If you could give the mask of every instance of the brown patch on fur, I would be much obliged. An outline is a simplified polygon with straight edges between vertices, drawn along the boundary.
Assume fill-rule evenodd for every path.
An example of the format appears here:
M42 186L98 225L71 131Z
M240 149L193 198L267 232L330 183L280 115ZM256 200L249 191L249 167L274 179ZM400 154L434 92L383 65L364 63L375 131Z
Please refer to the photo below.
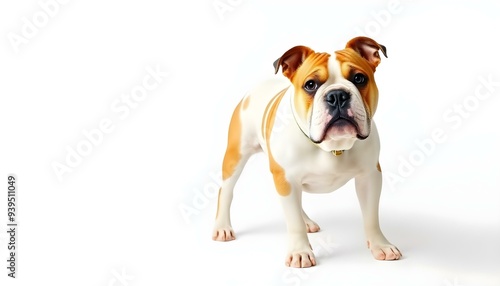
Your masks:
M369 114L370 118L372 118L377 109L378 99L378 89L375 83L374 76L374 70L370 63L362 57L355 51L349 48L335 52L336 55L336 59L340 62L341 70L343 77L349 78L357 72L362 71L368 78L368 82L365 87L359 88L359 90L362 96L364 102L367 107Z
M240 113L242 102L240 101L233 113L230 123L228 134L228 140L226 152L223 161L222 169L223 173L222 176L223 180L224 180L231 176L235 169L241 158L241 154L240 150L241 146L241 122Z
M322 84L329 78L328 65L330 54L326 53L313 53L308 56L300 66L292 77L291 80L294 86L296 93L294 99L294 103L298 116L302 118L305 122L313 101L313 95L307 93L303 88L305 83L310 80L315 80L318 85Z
M242 107L243 110L246 110L248 108L250 101L250 96L246 96L243 100Z
M380 172L382 172L381 167L379 161L377 164L377 170Z
M270 138L276 115L277 110L280 102L285 94L287 89L285 89L276 95L269 103L266 108L263 119L262 124L262 128L263 136L266 142L268 156L269 158L270 170L273 176L275 186L279 195L284 196L290 194L291 190L290 185L286 179L284 169L278 164L274 158L270 149Z
M380 64L381 60L379 50L382 51L383 55L387 58L387 50L385 46L378 43L372 39L367 37L357 37L352 39L346 44L346 48L350 48L354 50L369 62L375 72L376 67Z

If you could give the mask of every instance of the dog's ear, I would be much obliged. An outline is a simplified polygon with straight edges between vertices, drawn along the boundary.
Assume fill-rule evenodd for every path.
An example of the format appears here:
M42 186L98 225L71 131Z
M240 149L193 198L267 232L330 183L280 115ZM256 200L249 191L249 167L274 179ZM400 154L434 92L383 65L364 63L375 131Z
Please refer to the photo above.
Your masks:
M387 58L387 50L385 46L378 43L372 39L367 37L357 37L352 39L346 44L346 48L350 48L354 50L370 63L375 69L381 61L381 59L378 51L381 50L385 57Z
M291 80L293 75L298 68L309 55L315 51L307 47L303 46L295 46L286 52L278 59L273 63L275 69L275 73L279 72L278 71L281 65L283 75L287 76Z

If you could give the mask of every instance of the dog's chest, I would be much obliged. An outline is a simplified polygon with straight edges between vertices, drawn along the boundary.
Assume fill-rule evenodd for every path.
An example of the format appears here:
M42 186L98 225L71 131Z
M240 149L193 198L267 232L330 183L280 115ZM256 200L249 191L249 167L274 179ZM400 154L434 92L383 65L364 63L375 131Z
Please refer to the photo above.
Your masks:
M298 177L304 191L314 193L324 193L331 192L341 187L357 175L360 171L358 164L350 158L349 154L344 154L340 156L336 156L328 152L318 151L322 153L315 156L304 156L300 167L302 171Z

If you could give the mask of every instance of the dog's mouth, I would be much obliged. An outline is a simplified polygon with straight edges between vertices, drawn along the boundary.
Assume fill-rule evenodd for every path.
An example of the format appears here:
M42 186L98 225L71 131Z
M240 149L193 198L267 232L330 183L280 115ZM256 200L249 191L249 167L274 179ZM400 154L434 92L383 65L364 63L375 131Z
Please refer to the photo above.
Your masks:
M365 140L368 136L361 133L359 125L352 119L343 117L339 117L336 119L332 119L326 126L323 132L322 131L322 135L319 139L310 138L313 142L318 144L328 139L335 140L345 139L350 138L356 138L360 140Z

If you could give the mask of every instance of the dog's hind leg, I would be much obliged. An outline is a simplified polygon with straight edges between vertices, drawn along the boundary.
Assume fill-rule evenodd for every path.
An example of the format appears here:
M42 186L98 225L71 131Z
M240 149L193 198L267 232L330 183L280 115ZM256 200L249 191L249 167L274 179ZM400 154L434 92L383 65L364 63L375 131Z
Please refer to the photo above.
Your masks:
M233 196L233 189L248 159L255 153L261 151L260 147L257 142L252 142L251 137L244 133L249 131L243 129L241 118L242 103L244 106L245 98L236 108L231 119L228 135L228 143L222 166L223 180L222 185L219 191L217 212L215 224L212 235L213 240L220 241L229 241L235 239L235 235L231 225L230 216L230 208Z

